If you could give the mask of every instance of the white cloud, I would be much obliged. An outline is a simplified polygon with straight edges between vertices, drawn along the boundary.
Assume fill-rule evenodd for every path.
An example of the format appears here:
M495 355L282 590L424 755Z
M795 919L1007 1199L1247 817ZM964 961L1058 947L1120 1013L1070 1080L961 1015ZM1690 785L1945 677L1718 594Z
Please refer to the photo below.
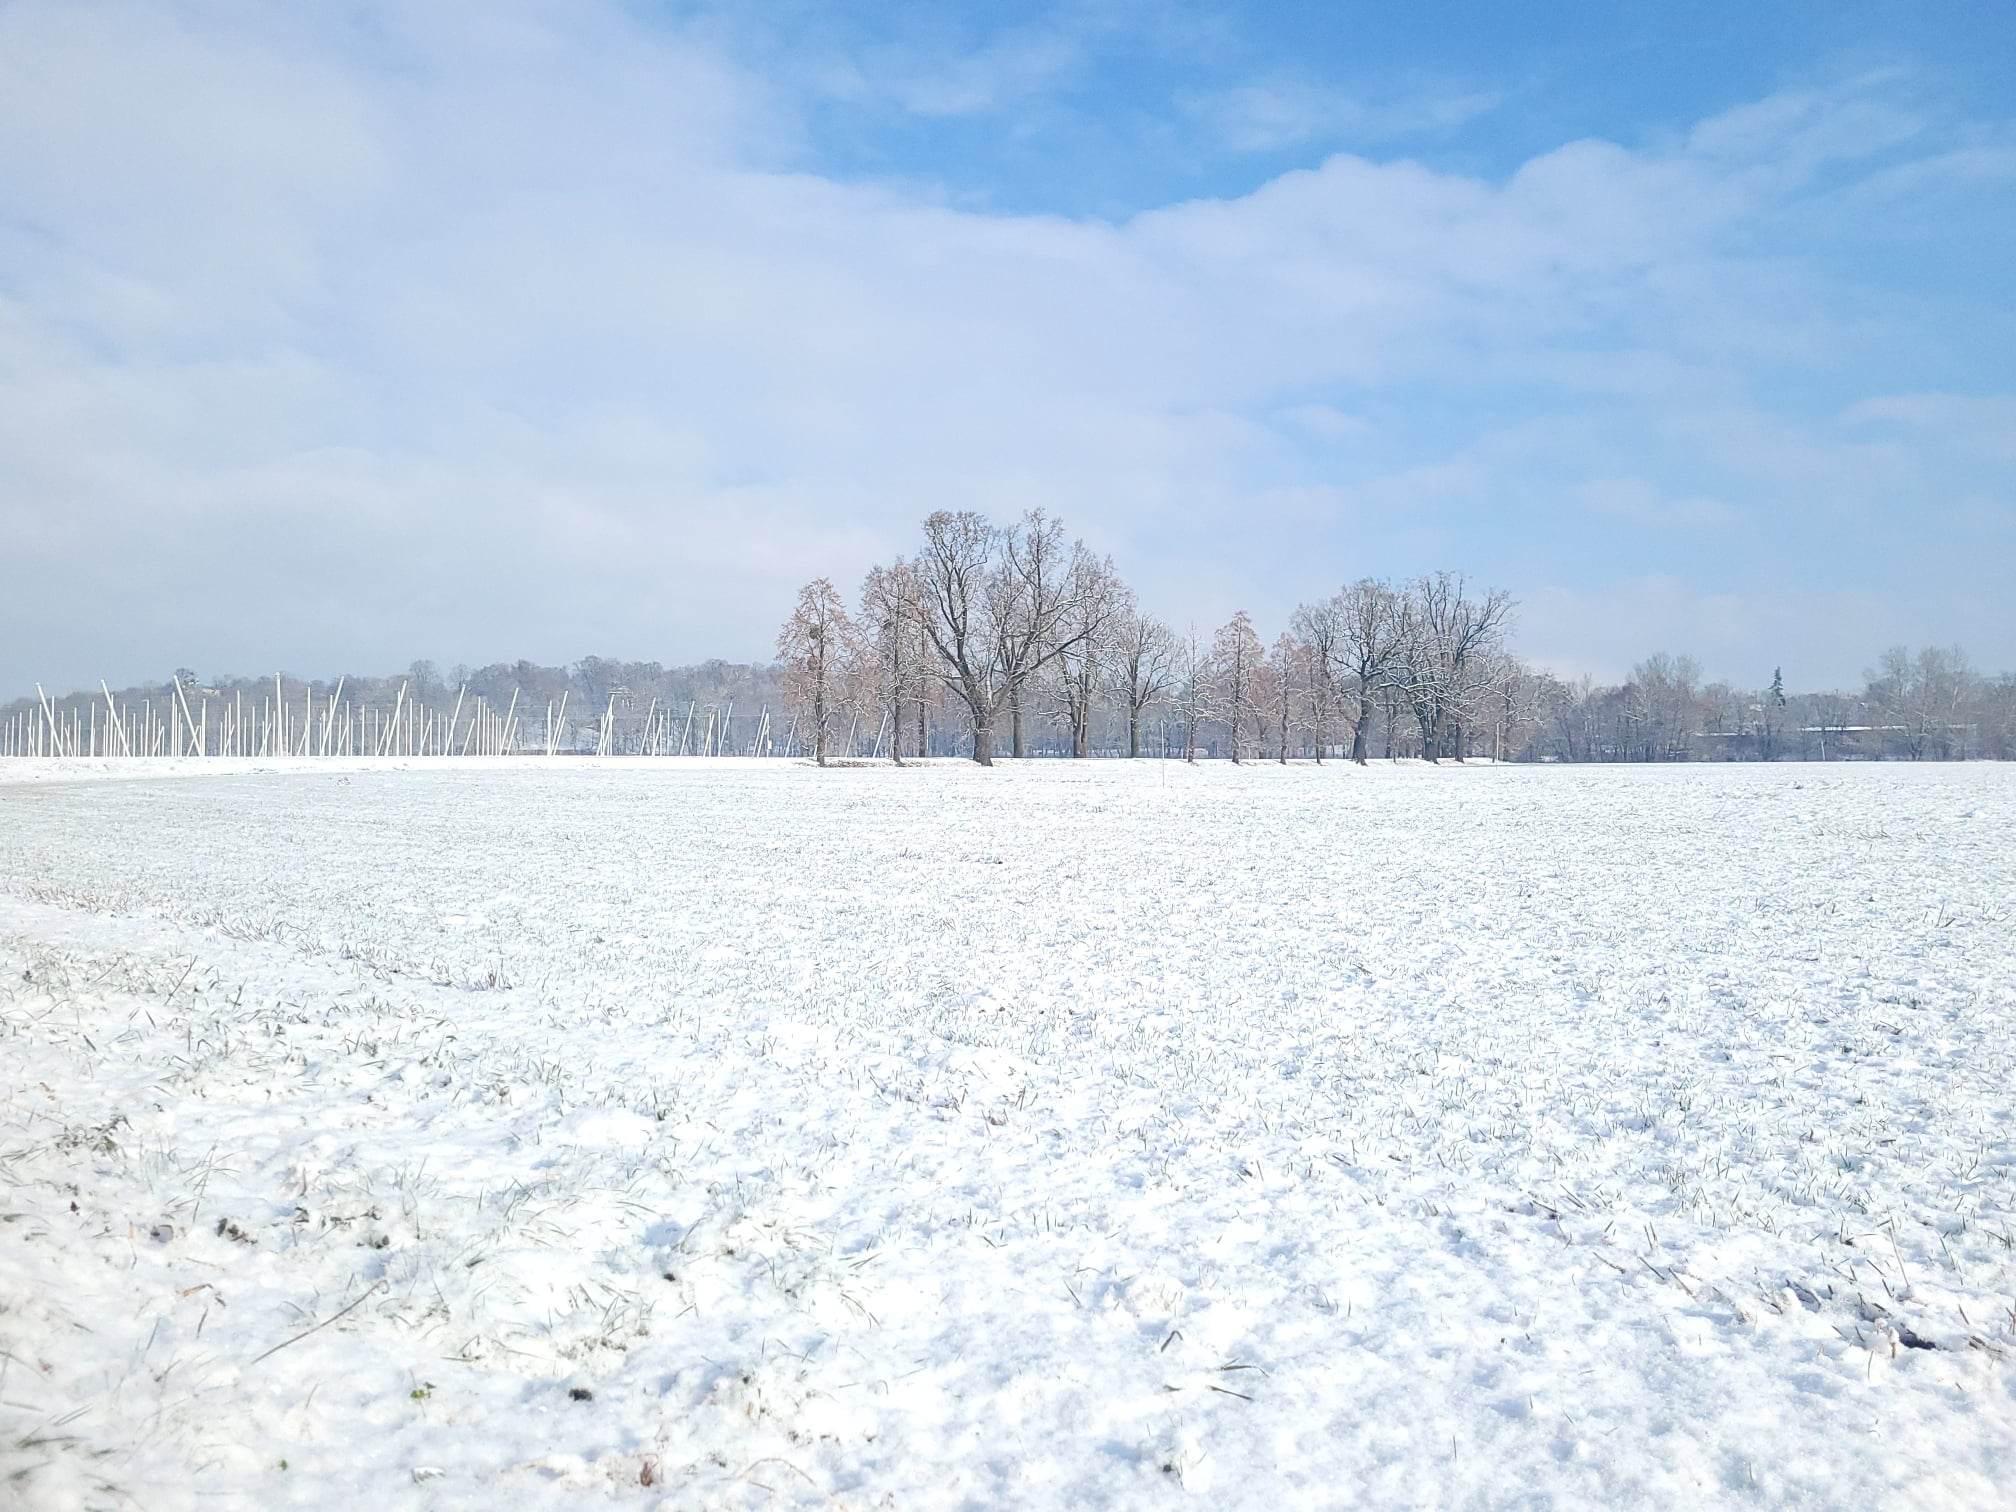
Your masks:
M1757 240L1788 194L1774 139L1811 159L1902 128L1805 98L1761 108L1662 149L1573 142L1499 182L1344 154L1235 198L1195 200L1116 221L970 212L923 188L843 183L810 170L799 104L690 34L605 6L517 0L476 11L30 3L0 9L0 520L20 575L0 599L0 686L137 674L164 660L249 668L262 657L303 669L508 656L761 654L795 581L822 571L845 583L940 505L1054 508L1140 577L1145 594L1295 592L1364 571L1413 571L1444 558L1489 574L1517 555L1485 534L1509 508L1563 508L1558 479L1641 479L1580 502L1647 522L1708 524L1716 509L1798 515L1806 488L1909 496L1928 479L1891 412L1818 427L1780 420L1750 397L1750 373L1779 353L1825 362L1841 338L1827 283ZM979 111L1073 62L1032 42L1026 56L982 58L936 104ZM1543 411L1519 427L1462 405L1474 387ZM1685 478L1702 455L1734 475L1727 487ZM1400 396L1429 390L1440 419Z

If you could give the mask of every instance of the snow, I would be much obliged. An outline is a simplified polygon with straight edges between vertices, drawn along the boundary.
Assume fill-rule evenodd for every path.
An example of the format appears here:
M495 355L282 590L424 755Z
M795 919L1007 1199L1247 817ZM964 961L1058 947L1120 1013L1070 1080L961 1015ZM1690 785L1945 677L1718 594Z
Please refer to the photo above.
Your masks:
M2016 769L1991 765L1542 769L1065 763L818 771L786 761L497 761L0 764L0 1501L11 1508L383 1506L1420 1507L2005 1506L2016 1477L2016 843Z

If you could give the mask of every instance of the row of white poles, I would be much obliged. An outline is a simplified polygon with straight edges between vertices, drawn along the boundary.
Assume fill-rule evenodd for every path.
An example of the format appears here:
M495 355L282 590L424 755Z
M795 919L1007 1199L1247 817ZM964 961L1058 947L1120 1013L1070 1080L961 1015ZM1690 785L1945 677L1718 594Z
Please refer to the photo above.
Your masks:
M447 718L413 699L402 682L392 707L360 706L343 698L343 680L318 704L312 687L291 703L276 676L272 694L249 706L241 689L226 697L201 693L193 700L178 682L167 699L120 703L101 680L100 699L52 700L37 683L35 707L0 721L0 757L214 757L445 756L584 753L583 733L593 732L595 755L730 755L795 754L796 720L778 743L767 705L762 706L752 738L732 739L733 705L689 705L682 715L671 702L653 698L641 722L619 715L614 694L593 726L567 722L571 689L546 705L543 718L521 709L517 690L502 713L462 687Z

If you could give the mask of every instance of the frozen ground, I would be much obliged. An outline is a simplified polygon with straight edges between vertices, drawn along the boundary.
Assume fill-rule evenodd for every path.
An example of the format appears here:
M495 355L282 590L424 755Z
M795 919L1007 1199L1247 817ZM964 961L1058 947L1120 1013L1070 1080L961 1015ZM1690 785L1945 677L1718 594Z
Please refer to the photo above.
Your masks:
M111 782L0 782L0 1503L10 1508L1139 1507L2009 1507L2016 1493L2016 769L1986 765L1573 770L1089 765L829 771L747 762L280 770Z

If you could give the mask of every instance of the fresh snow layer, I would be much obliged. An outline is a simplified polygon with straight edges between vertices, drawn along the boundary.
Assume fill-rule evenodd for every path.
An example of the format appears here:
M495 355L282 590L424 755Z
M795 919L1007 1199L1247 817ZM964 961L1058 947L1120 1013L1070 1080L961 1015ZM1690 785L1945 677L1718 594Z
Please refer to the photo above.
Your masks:
M11 1508L1139 1507L2006 1507L2016 1501L2016 768L1983 765L1544 769L1063 763L817 770L787 762L198 763L110 783L84 764L19 763L0 779L0 1505Z

